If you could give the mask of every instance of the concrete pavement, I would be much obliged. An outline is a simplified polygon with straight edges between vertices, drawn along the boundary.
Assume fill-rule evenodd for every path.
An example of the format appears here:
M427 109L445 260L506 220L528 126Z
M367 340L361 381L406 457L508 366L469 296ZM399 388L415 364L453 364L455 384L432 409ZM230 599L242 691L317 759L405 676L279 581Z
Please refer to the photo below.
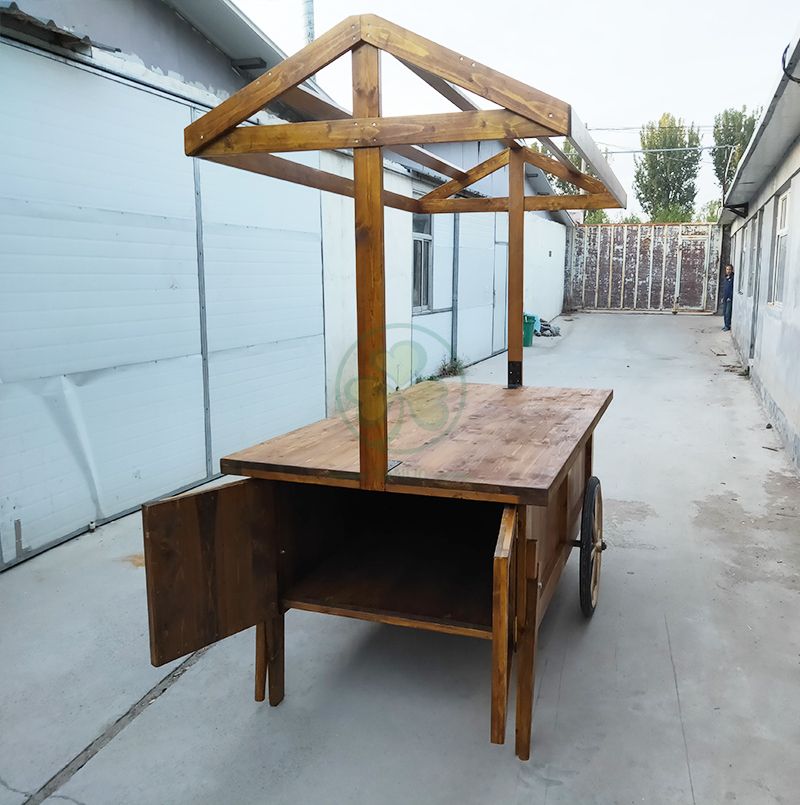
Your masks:
M537 341L525 354L525 384L613 387L616 396L596 436L596 471L604 486L607 543L598 611L588 624L578 610L576 557L571 558L540 633L532 760L521 764L513 755L513 717L504 747L489 744L489 645L485 642L297 612L286 615L286 701L273 709L252 702L253 630L219 643L183 666L154 669L149 666L139 516L134 514L0 575L0 647L4 670L0 693L0 805L66 800L91 805L110 803L515 803L795 803L800 782L800 488L747 380L725 366L735 364L734 349L716 317L585 314L560 321L563 338ZM470 368L469 381L504 382L506 359L502 356Z

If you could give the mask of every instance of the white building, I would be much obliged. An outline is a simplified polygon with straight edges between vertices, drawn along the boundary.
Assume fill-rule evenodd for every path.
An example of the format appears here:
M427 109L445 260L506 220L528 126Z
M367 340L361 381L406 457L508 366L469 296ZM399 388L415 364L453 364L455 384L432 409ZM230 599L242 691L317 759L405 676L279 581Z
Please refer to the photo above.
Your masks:
M339 370L355 343L353 200L184 157L182 134L187 123L284 57L277 47L227 0L20 0L0 3L0 83L3 101L0 150L0 569L138 506L144 501L203 481L217 473L220 456L323 417L336 409ZM506 214L417 216L391 209L386 212L387 310L390 375L398 387L435 372L442 360L478 361L506 348ZM569 218L563 214L526 213L526 309L550 319L561 312ZM426 192L443 177L399 160L387 163L386 188L408 195ZM336 152L292 157L329 171L353 175L350 155ZM500 148L485 142L458 158L446 144L439 154L468 168ZM298 110L280 104L258 120L296 119ZM527 180L533 193L550 192L545 176L530 168Z
M731 259L736 271L732 326L733 340L774 425L779 431L791 460L800 468L800 40L796 37L785 53L785 70L741 161L727 196L722 222L731 224Z

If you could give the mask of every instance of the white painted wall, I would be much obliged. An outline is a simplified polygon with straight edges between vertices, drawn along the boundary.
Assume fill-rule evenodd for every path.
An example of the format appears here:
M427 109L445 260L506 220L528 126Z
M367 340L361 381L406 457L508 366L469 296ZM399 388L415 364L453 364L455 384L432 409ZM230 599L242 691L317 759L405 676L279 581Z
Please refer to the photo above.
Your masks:
M565 227L558 223L544 219L532 213L525 213L525 228L524 251L525 261L524 300L524 311L551 320L561 313L563 306L565 279L565 252L566 248Z
M754 216L763 209L760 272L757 292L748 297L748 271L743 272L742 280L743 292L735 294L733 309L733 337L743 361L750 363L751 375L768 410L787 445L788 453L796 465L800 465L800 326L800 139L785 156L782 162L750 202L750 215ZM790 188L789 215L789 248L782 304L768 303L769 274L774 257L774 237L775 197L786 188ZM747 221L737 220L731 227L737 243L741 237ZM751 327L753 314L757 317L753 359L750 362ZM739 270L737 253L730 259Z
M16 559L15 520L20 522L23 550L34 550L97 521L207 477L206 438L193 161L183 156L182 131L191 119L187 104L5 43L0 45L4 108L0 124L0 409L0 544L4 563ZM200 166L206 286L212 473L221 455L325 416L320 203L315 191L204 163ZM46 107L59 126L42 126L41 109Z
M353 199L329 193L321 193L325 315L326 382L329 414L354 405L358 399L355 381L357 376L354 211ZM391 389L407 386L411 380L411 333L412 257L411 214L387 207L385 214L387 359L387 381ZM352 158L337 152L321 152L320 165L323 170L352 179ZM410 178L387 171L384 184L387 190L411 196L412 186Z
M202 161L199 165L202 208L213 470L218 471L220 457L321 418L325 411L322 265L319 193L308 188ZM317 153L293 155L294 160L317 168L319 162Z
M457 341L458 356L466 363L478 361L492 354L492 329L494 293L495 213L474 213L460 216L460 234L457 323L458 330Z
M37 547L94 521L205 476L204 430L192 163L182 156L181 130L190 121L187 107L7 45L0 45L0 73L3 77L3 113L0 125L0 381L0 542L6 562L15 556L14 522L20 520L23 549ZM42 109L53 124L43 125Z

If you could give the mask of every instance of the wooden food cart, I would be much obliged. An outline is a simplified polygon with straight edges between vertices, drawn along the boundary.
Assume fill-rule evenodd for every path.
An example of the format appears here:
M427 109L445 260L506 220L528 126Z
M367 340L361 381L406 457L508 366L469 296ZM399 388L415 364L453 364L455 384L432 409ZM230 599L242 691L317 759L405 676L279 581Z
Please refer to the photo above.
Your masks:
M580 546L580 605L588 617L596 606L603 544L601 487L592 473L592 433L613 396L608 390L527 388L522 385L523 211L625 206L625 194L568 105L372 15L347 19L186 128L186 154L355 198L358 389L358 411L341 413L221 459L221 471L245 480L148 504L143 512L152 662L157 666L256 625L256 698L277 706L284 696L284 612L294 608L491 640L491 741L504 743L511 663L517 664L516 749L519 758L529 758L537 630L573 546ZM509 211L508 316L508 386L429 381L387 396L383 205L420 213ZM395 119L380 116L379 51L394 55L463 111ZM383 190L384 148L451 177L419 200ZM298 85L348 50L353 54L353 117ZM500 139L505 146L489 159L465 171L421 147L427 143ZM353 148L353 181L273 156L274 152ZM528 163L557 176L585 191L574 195L525 197L524 168ZM278 98L324 121L252 126L241 124ZM509 173L509 196L501 198L450 198L478 180L501 168ZM568 136L594 176L578 171L549 138ZM483 112L453 85L469 90L504 108ZM555 158L530 150L520 138L542 139Z

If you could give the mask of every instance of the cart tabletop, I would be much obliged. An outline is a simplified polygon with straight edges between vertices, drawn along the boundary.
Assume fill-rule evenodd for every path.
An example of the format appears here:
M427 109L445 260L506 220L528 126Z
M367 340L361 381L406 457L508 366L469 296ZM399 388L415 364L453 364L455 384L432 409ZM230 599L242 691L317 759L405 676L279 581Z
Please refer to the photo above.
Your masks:
M614 396L611 390L522 387L511 389L498 385L465 383L457 380L422 382L388 397L389 466L386 478L386 491L482 498L501 501L543 504L568 470L574 458L585 444ZM341 486L357 487L359 474L358 412L356 407L222 458L221 471L227 474Z

